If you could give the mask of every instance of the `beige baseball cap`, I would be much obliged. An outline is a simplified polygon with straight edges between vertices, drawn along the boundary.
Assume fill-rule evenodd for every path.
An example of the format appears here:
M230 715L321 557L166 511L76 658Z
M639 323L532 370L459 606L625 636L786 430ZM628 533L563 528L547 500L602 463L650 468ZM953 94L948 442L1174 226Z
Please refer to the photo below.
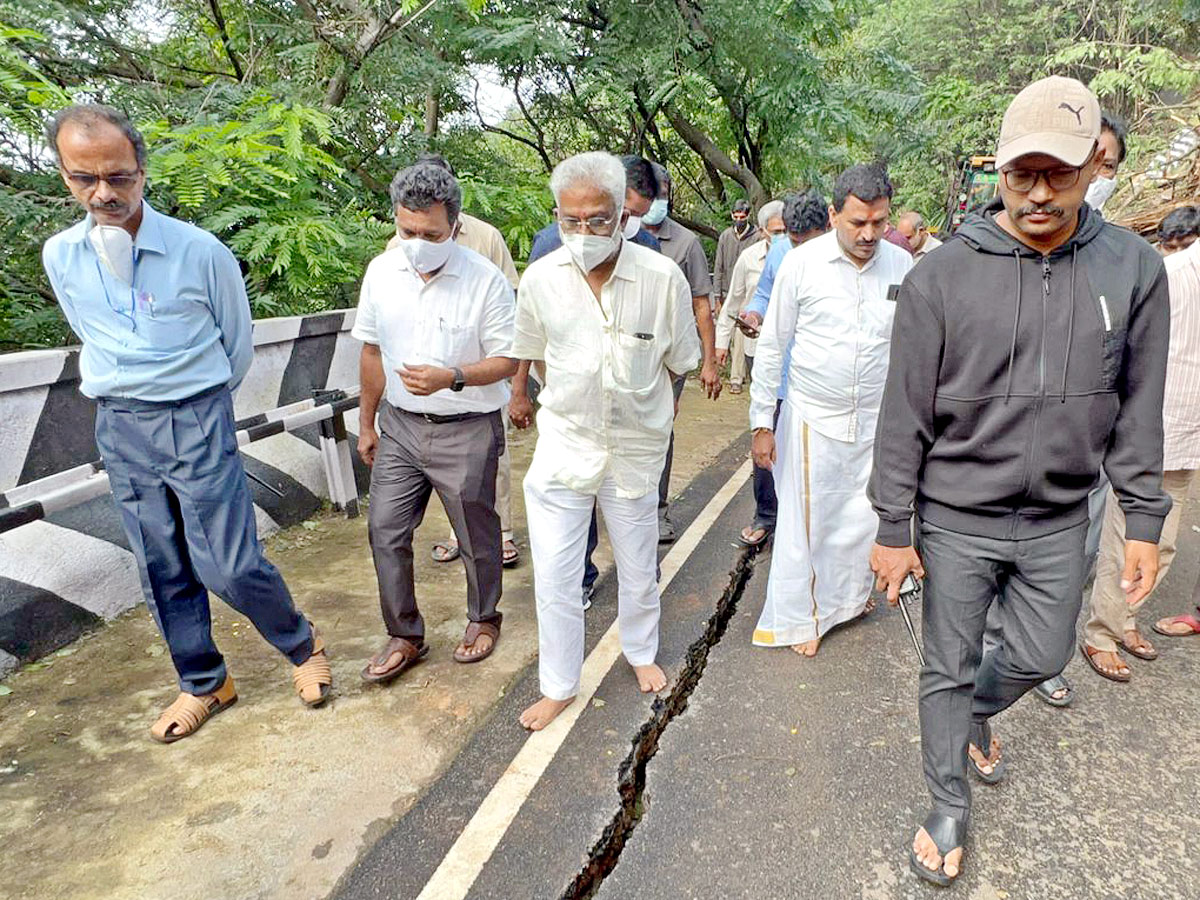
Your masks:
M1050 155L1073 167L1082 166L1089 157L1101 131L1101 110L1096 96L1079 80L1052 75L1028 85L1011 102L1004 115L996 153L996 167L1000 168L1026 154L1040 153Z

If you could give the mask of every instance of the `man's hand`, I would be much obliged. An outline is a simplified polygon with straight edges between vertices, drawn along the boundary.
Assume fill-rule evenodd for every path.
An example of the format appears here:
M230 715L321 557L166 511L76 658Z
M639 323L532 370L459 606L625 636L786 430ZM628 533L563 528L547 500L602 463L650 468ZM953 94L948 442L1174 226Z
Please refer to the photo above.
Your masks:
M401 368L396 370L400 376L405 387L409 392L417 396L426 396L441 390L448 389L452 386L454 379L453 369L426 365L420 365L410 366L406 364Z
M763 319L758 313L751 311L743 311L738 317L735 323L745 336L755 340L759 335Z
M722 366L727 362L729 352L727 348L717 348L715 355L717 367Z
M924 578L925 572L919 556L913 547L888 547L875 543L870 554L870 567L876 575L876 589L887 591L887 599L890 605L895 606L899 603L900 587L906 576L911 573L915 578Z
M373 466L379 439L378 434L373 426L364 426L360 425L360 433L357 446L360 457L367 466Z
M1125 544L1125 563L1120 584L1126 595L1126 602L1132 606L1146 597L1155 585L1159 567L1158 545L1147 541L1127 540Z
M525 391L518 392L514 391L511 396L508 411L509 419L516 428L521 429L529 428L533 421L534 409L533 402Z
M720 376L715 359L711 359L702 364L700 375L700 381L706 396L714 401L719 397L722 387Z
M752 442L752 455L755 465L766 470L771 470L776 459L776 446L774 434L771 430L763 428L754 430Z

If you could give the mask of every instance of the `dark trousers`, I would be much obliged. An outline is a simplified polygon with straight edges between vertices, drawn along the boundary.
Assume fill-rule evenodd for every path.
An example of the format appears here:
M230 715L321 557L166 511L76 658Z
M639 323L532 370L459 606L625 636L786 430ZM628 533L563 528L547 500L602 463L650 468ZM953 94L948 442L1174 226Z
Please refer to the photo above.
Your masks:
M990 742L989 718L1009 706L1042 681L1060 673L1069 660L1075 641L1075 625L1082 597L1086 522L1047 536L1024 540L1005 540L966 535L920 523L920 550L926 573L923 595L923 632L926 663L919 680L919 704L924 770L936 811L967 822L971 803L965 760L968 741L987 752ZM983 653L983 636L993 600L1002 635L1000 643Z
M773 531L777 520L778 504L773 471L754 464L753 469L753 490L756 506L754 526L765 528L769 531ZM774 427L777 428L783 400L777 400L774 415Z
M257 538L253 502L238 453L231 395L223 388L177 403L147 403L134 400L102 399L97 404L96 439L137 565L148 606L169 647L182 690L196 695L215 692L227 678L224 660L212 637L208 591L216 594L249 619L264 638L297 665L312 655L312 633L308 621L297 611L281 575L265 558Z
M412 537L423 518L431 493L436 490L445 508L458 543L466 574L468 618L472 621L499 623L502 617L497 611L502 591L502 562L500 520L494 504L498 460L506 441L500 411L452 422L434 423L420 415L396 409L385 401L379 411L380 438L371 475L368 521L369 537L379 585L382 614L389 635L420 643L424 638L424 623L417 605L414 586Z

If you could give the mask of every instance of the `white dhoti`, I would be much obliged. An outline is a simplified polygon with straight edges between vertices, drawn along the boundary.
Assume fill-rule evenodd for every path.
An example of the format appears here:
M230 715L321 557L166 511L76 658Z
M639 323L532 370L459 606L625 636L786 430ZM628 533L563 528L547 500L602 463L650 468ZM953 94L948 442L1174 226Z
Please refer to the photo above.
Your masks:
M600 507L616 565L618 584L618 620L621 648L629 664L637 666L653 664L658 651L660 600L657 582L658 500L657 489L635 499L618 497L611 477L606 478L594 496L568 488L548 475L536 455L524 482L527 521L534 574L539 640L539 678L542 695L553 700L567 700L578 694L584 654L584 614L581 589L586 541L594 506Z
M849 442L832 439L811 429L791 400L784 402L776 430L776 460L773 471L778 501L778 515L764 607L753 635L753 644L766 647L789 646L822 637L828 630L863 613L875 581L868 564L877 521L865 492L872 465L873 433Z

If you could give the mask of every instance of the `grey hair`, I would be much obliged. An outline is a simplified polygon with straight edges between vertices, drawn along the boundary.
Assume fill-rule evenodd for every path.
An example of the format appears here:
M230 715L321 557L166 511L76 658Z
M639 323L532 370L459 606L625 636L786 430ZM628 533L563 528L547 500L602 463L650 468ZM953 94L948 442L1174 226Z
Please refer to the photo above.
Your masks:
M562 191L579 184L585 184L599 189L611 198L615 209L619 213L624 205L626 190L626 175L624 166L618 157L606 152L595 151L578 154L562 161L553 170L550 180L550 188L555 198L556 203L560 202Z
M113 107L96 103L84 103L66 107L53 116L46 128L46 139L61 164L57 143L61 128L69 123L85 130L90 130L97 124L106 123L117 128L131 142L139 170L144 170L147 158L147 150L144 138L124 113Z
M758 225L761 229L766 230L771 218L782 218L785 203L781 200L773 200L764 204L760 209L757 216Z
M393 210L402 207L409 210L424 211L439 203L444 205L449 223L453 226L458 219L462 204L462 190L457 180L444 166L431 162L419 162L399 171L391 182L389 192Z
M925 227L925 221L922 215L918 212L914 210L906 212L900 216L900 220L908 220L916 231Z

